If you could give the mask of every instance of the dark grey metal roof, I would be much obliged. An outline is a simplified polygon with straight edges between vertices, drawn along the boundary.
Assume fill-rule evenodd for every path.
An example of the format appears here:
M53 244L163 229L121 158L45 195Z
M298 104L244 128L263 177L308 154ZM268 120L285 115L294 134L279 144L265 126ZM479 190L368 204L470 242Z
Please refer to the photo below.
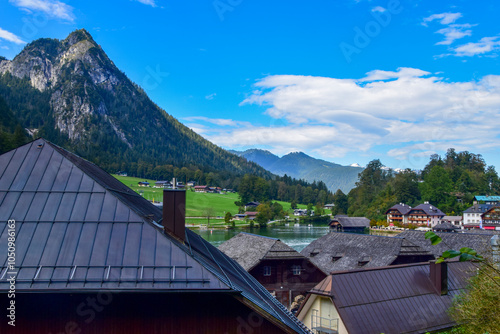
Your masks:
M410 206L406 204L401 203L395 205L386 211L385 214L392 210L398 210L402 215L406 215L411 210L411 206Z
M423 203L425 204L421 204L411 209L408 214L412 214L414 211L421 210L425 212L425 214L429 215L430 216L445 216L445 214L439 209L431 204L427 203Z
M336 307L343 322L350 334L409 333L419 333L451 327L454 323L447 313L455 296L466 287L468 278L472 276L475 271L475 266L469 262L453 262L448 264L448 295L441 296L437 294L429 277L429 264L414 264L339 273L332 274L314 288L313 293L332 296Z
M303 259L304 256L289 246L280 241L279 239L261 236L248 233L242 232L228 240L220 245L218 249L239 263L245 270L249 271L261 261L265 259Z
M292 315L251 276L239 265L193 232L186 230L186 243L182 244L165 232L157 222L162 218L162 211L95 165L41 138L0 156L0 249L7 249L7 220L12 219L16 221L16 268L18 272L16 290L20 293L32 291L72 292L106 289L136 291L203 291L241 294L247 301L296 332L305 333L303 325ZM7 252L0 252L0 277L5 277L7 270ZM9 290L8 282L0 279L0 291Z
M310 258L313 263L325 272L352 270L360 267L360 262L364 262L367 258L371 259L362 268L367 268L387 266L391 265L399 256L412 255L431 255L429 252L411 242L402 238L349 233L337 233L333 232L317 239L303 249L301 254Z

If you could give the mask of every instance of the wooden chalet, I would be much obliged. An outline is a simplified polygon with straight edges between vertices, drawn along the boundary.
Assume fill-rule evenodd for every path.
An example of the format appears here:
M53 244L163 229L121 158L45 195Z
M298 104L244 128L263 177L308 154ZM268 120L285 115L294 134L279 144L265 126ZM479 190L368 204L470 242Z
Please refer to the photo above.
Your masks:
M451 328L457 324L447 314L454 298L467 287L468 280L475 272L476 268L471 262L454 262L437 264L431 263L400 265L396 266L339 272L331 274L310 291L298 312L297 317L316 333L359 334L379 334L420 333L437 332Z
M495 205L489 209L484 213L481 215L482 223L482 227L483 229L494 230L500 230L500 207L499 205Z
M333 232L317 239L303 249L300 254L310 258L311 262L327 273L335 271L351 270L387 266L400 264L424 262L431 260L435 258L431 252L404 238L396 237L389 237L363 234L347 233L339 233Z
M343 232L362 232L370 227L370 219L363 217L352 217L336 216L331 219L329 226L333 230Z
M8 305L10 284L6 279L13 268L7 268L8 231L7 222L15 221L16 240L15 275L16 326L12 327L5 321L0 322L0 333L308 333L307 329L238 264L198 235L185 228L184 216L185 194L183 190L164 190L163 211L159 209L95 165L43 139L39 139L0 156L0 250L0 277L1 305Z
M207 186L203 186L199 185L201 186L194 186L195 193L196 192L204 193L209 192L209 187Z
M285 306L290 309L293 300L299 295L305 296L309 290L326 277L326 274L315 265L306 257L282 242L278 239L242 232L219 246L219 249L237 262L254 277Z

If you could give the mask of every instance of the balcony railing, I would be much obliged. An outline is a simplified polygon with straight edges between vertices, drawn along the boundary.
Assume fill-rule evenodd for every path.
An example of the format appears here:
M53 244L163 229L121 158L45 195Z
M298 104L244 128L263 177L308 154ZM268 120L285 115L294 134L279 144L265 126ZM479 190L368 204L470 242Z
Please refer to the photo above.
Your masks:
M332 334L337 334L338 332L338 319L332 319L321 317L317 315L313 314L312 316L311 314L311 324L313 331L317 334L325 333Z

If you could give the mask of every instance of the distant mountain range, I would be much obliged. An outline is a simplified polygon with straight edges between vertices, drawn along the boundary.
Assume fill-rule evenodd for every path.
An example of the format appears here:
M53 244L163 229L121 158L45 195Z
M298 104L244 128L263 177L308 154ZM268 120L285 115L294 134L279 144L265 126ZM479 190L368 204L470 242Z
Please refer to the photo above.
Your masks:
M12 61L0 56L0 152L12 148L15 137L15 128L26 129L33 136L41 136L109 170L121 170L134 163L136 170L170 165L200 169L204 172L225 172L225 178L246 173L271 178L271 173L254 163L230 153L208 141L185 126L151 101L144 91L121 72L86 30L82 29L72 33L63 40L45 38L30 42ZM11 145L3 144L7 139Z
M237 151L230 151L258 164L267 170L275 174L283 176L285 174L292 177L305 180L309 182L318 181L323 181L332 192L336 191L340 188L344 193L348 193L354 187L358 179L358 174L364 169L358 166L345 166L322 160L311 157L301 152L296 152L290 153L280 158L280 157L266 150L256 149L250 149L243 152Z

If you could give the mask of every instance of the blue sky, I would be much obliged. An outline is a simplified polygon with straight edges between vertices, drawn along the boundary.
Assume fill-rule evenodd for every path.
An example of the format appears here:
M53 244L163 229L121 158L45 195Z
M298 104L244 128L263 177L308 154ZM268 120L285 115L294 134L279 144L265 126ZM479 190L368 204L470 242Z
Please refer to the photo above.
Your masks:
M304 1L217 0L190 2L155 0L86 1L56 0L3 0L0 5L0 54L11 59L30 41L43 37L63 39L74 29L86 28L115 63L129 78L144 88L154 102L185 124L216 144L229 149L265 148L280 156L292 151L302 151L312 156L345 165L356 163L363 165L376 157L392 168L423 168L432 153L444 154L448 147L482 154L487 163L500 167L500 158L497 153L500 146L500 73L499 52L500 48L499 3L491 0L471 1L346 0Z

